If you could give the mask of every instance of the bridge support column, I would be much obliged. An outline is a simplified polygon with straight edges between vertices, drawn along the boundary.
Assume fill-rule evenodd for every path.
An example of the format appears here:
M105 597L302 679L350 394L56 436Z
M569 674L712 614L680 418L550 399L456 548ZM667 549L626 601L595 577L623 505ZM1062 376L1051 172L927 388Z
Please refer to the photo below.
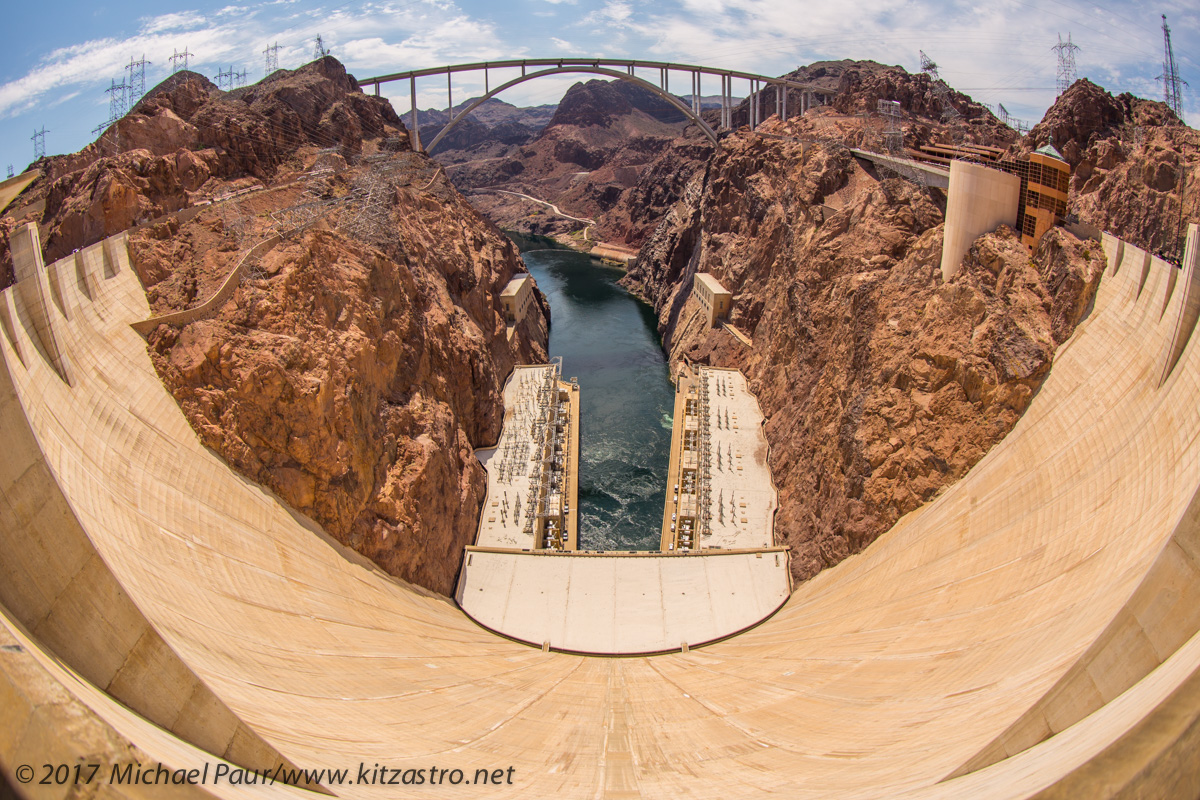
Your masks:
M448 114L451 119L453 116L452 87L452 74L448 69L447 74L447 86L448 108Z
M415 152L421 152L422 148L420 139L416 92L415 85L415 76L410 78L411 112L410 145Z
M484 68L485 86L485 94L489 93L490 89L489 88L489 73L487 67Z
M728 75L722 75L721 90L721 125L727 129L731 127L729 89L730 79Z
M701 110L700 95L700 73L696 70L692 75L692 107L695 114L699 115Z
M781 112L781 121L786 122L787 118L787 103L788 91L786 87L779 86L778 89L781 94L780 110Z

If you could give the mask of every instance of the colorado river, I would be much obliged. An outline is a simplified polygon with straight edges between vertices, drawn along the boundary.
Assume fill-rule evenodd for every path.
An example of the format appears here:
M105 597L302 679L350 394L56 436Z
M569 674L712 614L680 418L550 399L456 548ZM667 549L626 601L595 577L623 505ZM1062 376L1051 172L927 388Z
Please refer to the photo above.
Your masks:
M669 453L674 392L657 332L654 311L617 284L623 272L575 251L548 248L544 242L515 236L524 259L551 308L550 356L562 356L564 378L577 377L581 388L581 411L579 497L579 548L594 550L658 550Z

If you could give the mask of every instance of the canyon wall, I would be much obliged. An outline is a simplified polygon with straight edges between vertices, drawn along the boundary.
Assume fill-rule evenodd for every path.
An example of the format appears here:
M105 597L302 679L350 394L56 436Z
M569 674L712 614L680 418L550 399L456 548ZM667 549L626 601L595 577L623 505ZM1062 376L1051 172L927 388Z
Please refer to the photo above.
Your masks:
M743 133L725 139L722 152L708 161L643 247L625 283L654 304L670 358L743 369L762 406L774 480L779 491L776 539L792 547L793 576L802 580L864 548L904 514L912 511L961 476L1012 428L1049 370L1055 351L1089 309L1104 263L1098 244L1055 229L1031 256L1007 227L977 240L956 279L944 284L939 273L943 216L940 195L896 178L882 178L837 142L804 143ZM691 290L695 273L710 272L735 294L730 323L753 342L748 346L722 327L709 329ZM763 132L782 137L811 137L812 120L772 123Z
M202 441L248 479L258 482L392 574L444 595L452 592L465 545L473 541L485 490L484 475L472 449L494 443L500 430L502 384L515 364L545 361L549 314L542 297L515 331L506 328L499 299L503 287L524 267L512 242L470 206L436 163L410 149L405 127L385 100L364 96L336 59L324 58L294 71L279 71L256 85L225 93L194 73L178 73L153 90L127 115L84 151L44 161L44 175L21 202L46 201L37 215L48 260L130 227L130 256L155 315L193 308L215 293L251 246L281 234L283 238L244 273L230 297L215 312L184 325L160 324L147 339L156 369ZM7 216L4 231L26 220Z

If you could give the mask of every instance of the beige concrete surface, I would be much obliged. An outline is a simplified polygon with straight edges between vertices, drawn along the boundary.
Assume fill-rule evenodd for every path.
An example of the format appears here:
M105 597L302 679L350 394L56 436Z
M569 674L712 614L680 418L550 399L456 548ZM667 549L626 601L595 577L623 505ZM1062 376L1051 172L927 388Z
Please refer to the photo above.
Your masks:
M996 169L955 159L950 164L941 266L942 280L949 281L959 270L964 256L974 241L982 234L993 231L1001 224L1016 226L1020 195L1020 177Z
M577 653L630 654L672 651L719 639L755 625L778 609L789 595L786 551L781 548L764 552L715 552L685 556L651 552L635 553L541 554L468 548L455 599L470 617L485 627L524 642Z
M1140 730L1173 711L1186 718L1189 682L1200 667L1200 640L1193 623L1200 475L1200 348L1189 336L1167 374L1196 267L1192 257L1184 273L1108 239L1103 250L1112 260L1091 313L1059 351L1051 374L1017 426L963 480L903 520L865 551L800 586L768 621L729 640L674 655L610 659L546 652L497 637L471 621L451 603L388 578L263 490L240 479L200 444L152 370L141 338L128 326L149 314L143 294L124 257L77 280L74 260L48 266L48 318L62 357L76 368L68 385L38 351L8 289L0 306L0 357L47 471L118 586L170 649L247 726L297 766L345 766L378 761L397 767L515 767L512 786L412 786L410 797L1013 798L1071 785L1116 752L1124 767L1093 796L1164 796L1187 772L1159 769L1188 728L1181 724L1154 748L1134 747ZM77 695L106 724L153 757L186 764L203 755L80 680ZM394 797L395 786L337 786L341 797ZM1009 756L948 779L1000 741ZM1038 714L1066 726L1053 736L1021 725ZM21 750L0 740L0 758L9 765ZM84 608L71 623L82 631L97 620Z
M41 171L34 169L0 182L0 213L4 212L16 197L35 180L41 176Z

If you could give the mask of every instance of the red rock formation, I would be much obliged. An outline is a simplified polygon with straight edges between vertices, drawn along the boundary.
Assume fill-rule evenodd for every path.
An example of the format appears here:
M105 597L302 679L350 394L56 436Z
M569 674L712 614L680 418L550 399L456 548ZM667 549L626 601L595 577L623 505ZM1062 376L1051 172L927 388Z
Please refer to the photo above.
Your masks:
M742 134L726 139L723 149L693 180L644 247L626 282L654 303L669 356L743 369L762 406L780 507L776 519L777 539L793 547L792 572L801 580L863 548L897 520L961 476L1013 426L1050 368L1054 350L1072 331L1090 303L1104 262L1098 245L1055 229L1032 257L1006 227L977 241L955 280L943 284L939 271L942 213L936 198L899 179L876 181L845 148L829 144L814 147ZM734 292L733 324L753 338L749 349L724 329L708 329L690 292L695 272L709 271ZM776 135L800 134L807 123L771 128Z
M131 112L112 126L95 142L78 153L46 159L40 166L46 174L24 192L29 201L46 200L39 222L47 259L58 258L131 226L186 207L229 187L232 180L269 183L304 167L296 153L303 148L339 147L354 154L361 150L363 138L399 137L407 148L407 133L387 101L362 94L340 63L328 56L294 71L279 71L255 85L225 93L197 73L178 72L147 93ZM12 265L5 238L0 249L0 265Z
M570 87L549 122L533 142L490 152L488 158L481 158L473 151L440 153L438 159L455 166L449 171L456 184L465 191L482 187L503 188L528 194L556 204L572 216L598 219L590 238L639 245L650 223L644 218L662 213L665 205L638 210L634 207L651 194L644 189L633 202L629 195L659 156L669 150L685 130L685 115L663 99L641 87L622 81L589 80ZM478 207L503 227L543 235L582 232L584 225L544 213L541 207L511 196L479 193L473 197ZM685 138L665 171L677 173L681 166L681 153L708 146Z
M1187 222L1200 222L1200 196L1196 191L1196 167L1200 162L1200 134L1183 124L1165 104L1124 94L1115 97L1083 78L1063 93L1021 144L1021 150L1029 151L1050 143L1073 167L1068 210L1086 222L1154 252L1174 255Z
M505 327L498 295L522 265L513 244L473 209L428 158L410 151L404 129L386 101L363 95L338 62L327 57L292 73L279 72L257 85L223 94L200 76L180 73L158 86L96 144L76 154L47 161L47 177L35 188L46 201L47 256L51 258L161 214L239 189L259 190L203 209L193 217L170 217L131 232L131 258L156 314L190 308L214 293L249 246L275 232L273 213L318 198L328 203L315 223L274 247L213 316L179 327L161 325L149 337L150 358L203 442L244 475L259 482L392 574L446 595L452 591L465 545L473 540L486 482L472 449L494 443L501 427L501 386L514 364L546 360L547 311L541 301L510 338ZM388 190L374 195L384 216L362 231L340 223L363 210L352 188L370 172ZM334 146L339 153L318 156L338 170L321 184L295 178L317 160L319 149ZM130 150L104 155L118 140ZM5 239L15 220L5 218L0 233Z
M339 234L322 224L267 254L262 265L264 278L246 281L216 317L177 329L162 325L149 340L156 367L204 442L244 474L277 492L286 502L317 520L335 538L364 554L393 574L446 595L452 592L464 546L473 541L487 482L472 449L496 442L500 430L502 384L514 364L546 360L546 317L539 306L508 341L498 299L505 284L522 267L512 243L476 213L440 175L426 193L419 189L435 171L424 158L419 180L396 190L392 217L394 240L378 248ZM207 222L201 218L164 242L148 238L136 244L139 272L152 272L159 252L184 238L190 226L201 239Z

